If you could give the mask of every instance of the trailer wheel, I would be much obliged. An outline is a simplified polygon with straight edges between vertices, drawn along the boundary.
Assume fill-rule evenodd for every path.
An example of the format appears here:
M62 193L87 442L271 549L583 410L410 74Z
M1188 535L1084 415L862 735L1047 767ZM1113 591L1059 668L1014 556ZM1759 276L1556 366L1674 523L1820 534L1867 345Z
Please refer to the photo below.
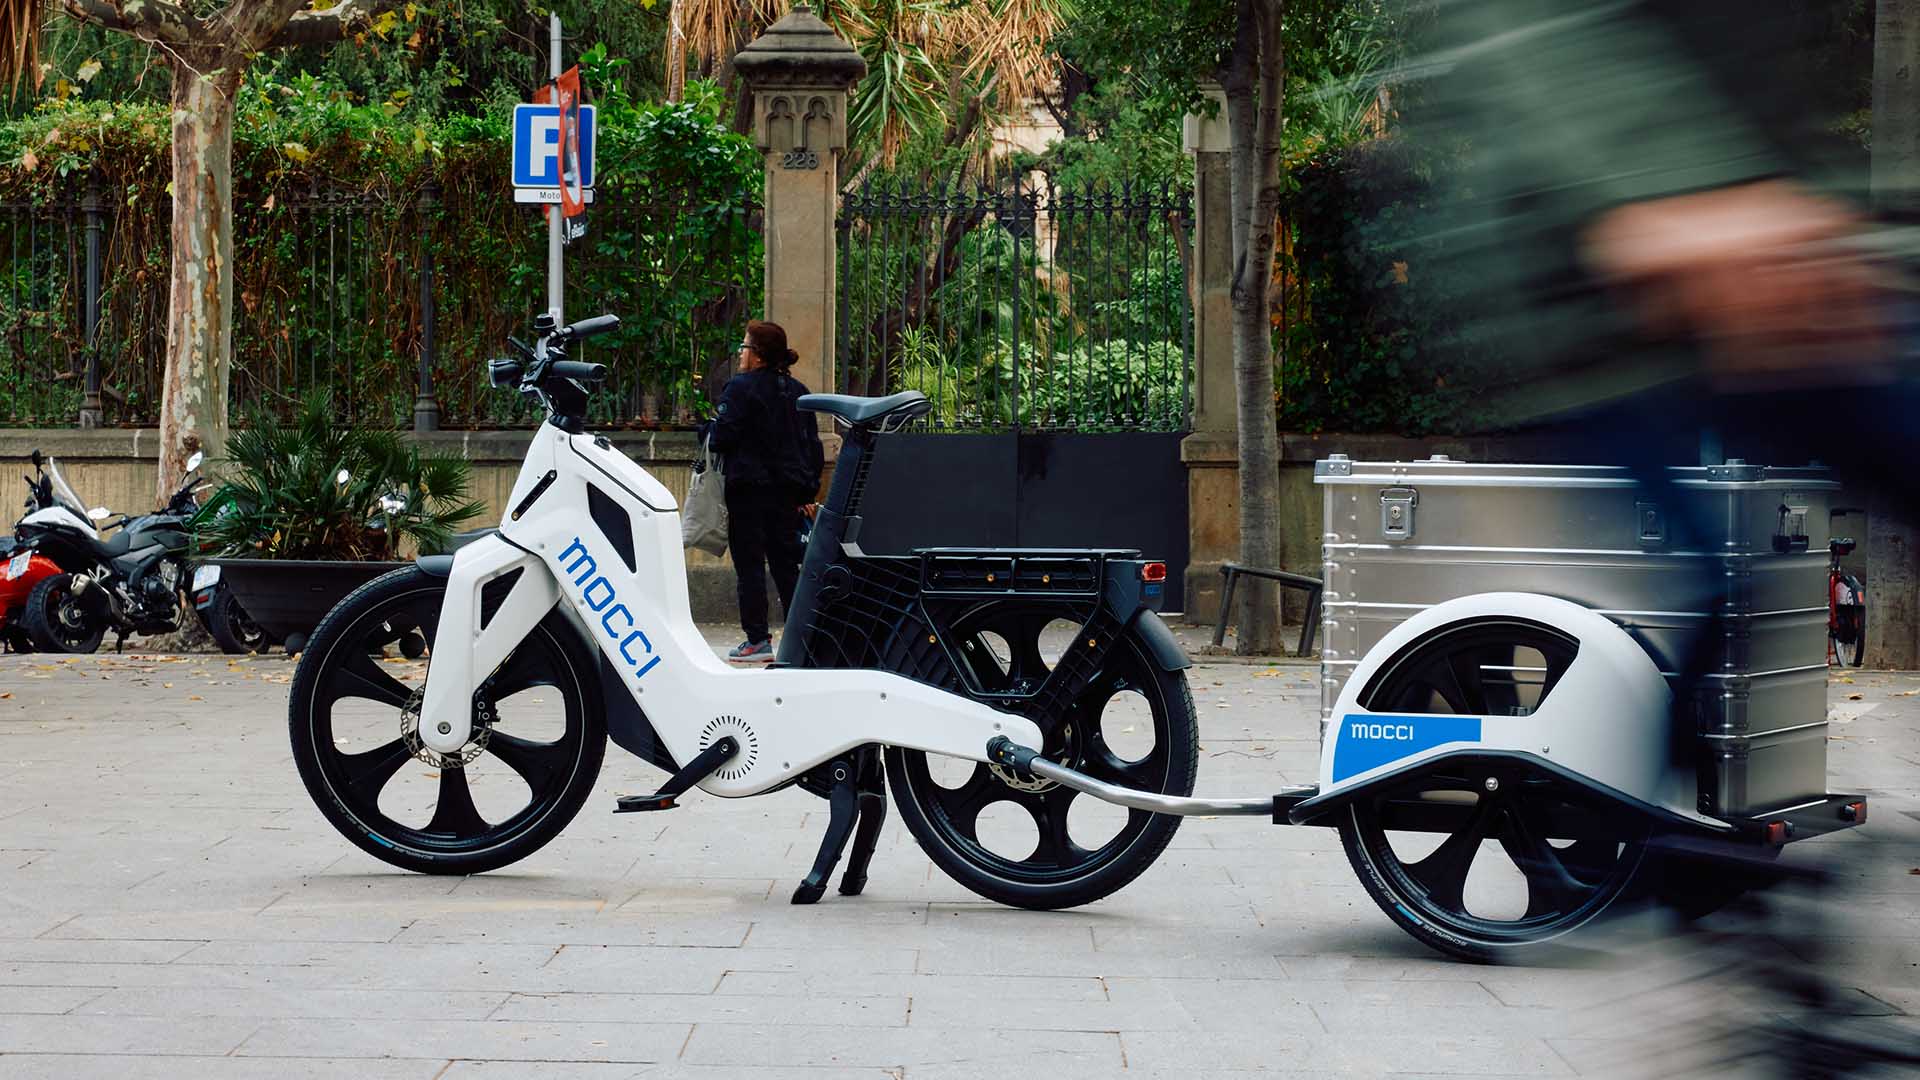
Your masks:
M1449 955L1482 962L1509 958L1517 948L1556 939L1598 917L1626 892L1641 865L1649 828L1603 799L1519 762L1469 764L1439 761L1433 770L1357 801L1343 812L1338 826L1349 859L1369 895L1393 921L1417 939ZM1485 619L1448 626L1386 667L1367 690L1366 707L1376 712L1527 715L1571 665L1578 642L1563 633L1522 619Z

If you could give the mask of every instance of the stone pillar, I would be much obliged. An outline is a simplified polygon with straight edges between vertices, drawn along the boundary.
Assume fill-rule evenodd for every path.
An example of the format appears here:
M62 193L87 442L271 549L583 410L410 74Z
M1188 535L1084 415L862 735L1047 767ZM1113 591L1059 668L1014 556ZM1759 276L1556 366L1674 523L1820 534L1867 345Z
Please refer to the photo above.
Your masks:
M1910 670L1920 666L1920 574L1920 522L1916 521L1910 502L1902 492L1874 490L1869 496L1864 540L1867 565L1863 583L1867 596L1867 635L1865 664L1870 667Z
M1217 617L1221 590L1220 565L1237 559L1239 550L1236 387L1233 356L1231 290L1233 266L1230 184L1230 138L1225 115L1224 93L1215 85L1205 91L1218 110L1212 117L1191 113L1185 120L1183 147L1193 157L1195 174L1195 220L1193 259L1194 375L1192 433L1182 442L1182 460L1188 467L1190 555L1185 584L1186 610L1188 621L1210 622Z
M855 49L839 37L804 4L800 4L737 54L733 65L746 84L752 102L754 139L765 158L764 202L765 292L762 318L781 324L800 359L793 373L813 391L833 391L836 314L836 259L835 228L839 191L839 165L847 143L846 115L850 89L866 74L866 64Z

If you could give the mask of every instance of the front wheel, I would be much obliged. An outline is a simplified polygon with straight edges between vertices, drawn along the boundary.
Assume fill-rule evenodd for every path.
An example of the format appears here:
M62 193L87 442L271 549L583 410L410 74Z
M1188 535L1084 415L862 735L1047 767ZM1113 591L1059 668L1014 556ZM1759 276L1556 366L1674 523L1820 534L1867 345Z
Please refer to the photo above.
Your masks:
M22 614L22 623L34 646L41 651L81 654L96 652L105 632L105 622L94 617L71 591L72 575L63 573L49 576L36 583L30 592Z
M420 743L418 728L430 653L420 662L404 656L411 639L434 640L447 583L410 566L382 576L356 590L334 608L314 632L297 670L290 694L290 735L301 778L328 822L361 849L397 867L429 874L476 874L515 862L544 846L574 817L592 788L604 754L606 737L593 660L558 611L549 613L478 687L473 700L473 736L458 754L441 754Z
M1117 891L1144 872L1167 847L1181 819L1115 806L1043 779L1024 779L997 766L889 747L886 768L901 817L933 862L959 883L991 901L1032 909L1058 909L1089 903ZM1046 757L1106 781L1145 791L1182 796L1192 794L1197 768L1197 727L1192 698L1183 671L1165 671L1130 630L1107 650L1093 675L1053 720L1043 752ZM1057 610L995 601L954 622L954 637L979 682L988 690L1041 685L1051 669L1041 637ZM1088 644L1076 637L1065 645L1069 650Z

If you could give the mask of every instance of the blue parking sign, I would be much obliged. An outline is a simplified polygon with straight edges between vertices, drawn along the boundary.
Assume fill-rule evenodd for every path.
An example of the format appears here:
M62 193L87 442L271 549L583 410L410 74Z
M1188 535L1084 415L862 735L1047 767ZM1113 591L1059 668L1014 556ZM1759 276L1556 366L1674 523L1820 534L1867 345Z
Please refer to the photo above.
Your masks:
M512 184L517 188L548 188L557 190L561 184L558 157L560 122L559 108L555 105L517 104L514 111L512 147ZM579 148L584 174L580 186L592 188L595 177L595 107L591 105L579 106Z

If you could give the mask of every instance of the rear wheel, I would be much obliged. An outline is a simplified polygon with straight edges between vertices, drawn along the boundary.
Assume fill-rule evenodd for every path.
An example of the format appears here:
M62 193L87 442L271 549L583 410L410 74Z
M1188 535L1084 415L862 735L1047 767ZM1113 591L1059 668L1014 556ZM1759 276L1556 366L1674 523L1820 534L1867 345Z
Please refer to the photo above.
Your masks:
M37 583L30 592L22 613L22 623L35 647L41 651L82 654L96 652L106 629L104 620L97 620L71 592L71 574L50 575Z
M230 588L224 582L215 586L215 595L203 613L204 621L210 635L223 652L229 654L263 653L271 647L272 641L267 632L249 617Z
M1519 947L1555 939L1596 918L1625 893L1641 864L1648 828L1602 798L1518 761L1438 762L1431 771L1362 798L1342 813L1338 827L1350 862L1375 903L1403 930L1441 952L1476 961L1498 960ZM1375 713L1527 716L1572 663L1577 646L1572 638L1545 626L1522 621L1492 620L1447 628L1387 666L1363 702Z
M472 874L508 865L540 849L574 817L594 785L607 740L593 662L561 615L551 612L480 685L473 700L473 735L458 754L441 754L421 744L417 728L431 650L422 662L406 659L410 639L433 640L447 583L410 566L377 578L343 600L316 629L295 675L290 702L291 747L303 781L328 821L359 848L398 867L431 874Z
M1159 858L1178 827L1180 818L1114 806L1043 779L1025 779L997 766L890 747L886 769L902 819L937 866L967 888L995 902L1034 909L1067 908L1101 899L1129 883ZM1163 670L1143 643L1129 632L1109 648L1085 686L1060 711L1041 750L1046 757L1112 783L1155 793L1189 795L1193 789L1198 752L1194 707L1183 672ZM1043 683L1055 665L1046 655L1057 648L1087 648L1075 625L1059 620L1057 606L995 601L976 609L952 624L961 655L985 690L1033 689ZM1059 641L1049 626L1072 635Z

